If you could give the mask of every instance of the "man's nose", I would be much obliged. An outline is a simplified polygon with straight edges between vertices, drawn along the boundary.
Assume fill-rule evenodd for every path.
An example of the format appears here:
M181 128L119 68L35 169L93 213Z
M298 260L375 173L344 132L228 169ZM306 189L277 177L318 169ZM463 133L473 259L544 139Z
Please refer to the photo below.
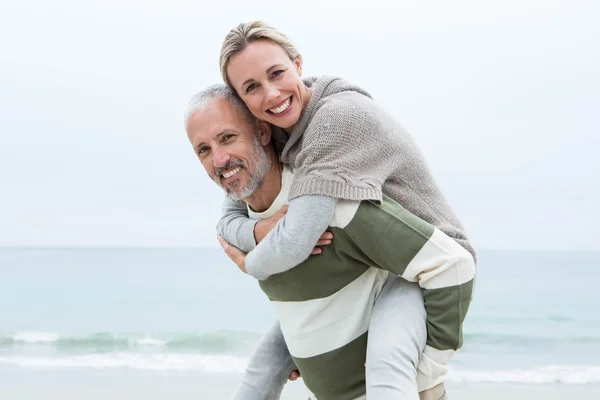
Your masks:
M228 152L227 151L219 150L215 149L214 151L213 149L213 163L216 168L222 168L227 165L231 158Z

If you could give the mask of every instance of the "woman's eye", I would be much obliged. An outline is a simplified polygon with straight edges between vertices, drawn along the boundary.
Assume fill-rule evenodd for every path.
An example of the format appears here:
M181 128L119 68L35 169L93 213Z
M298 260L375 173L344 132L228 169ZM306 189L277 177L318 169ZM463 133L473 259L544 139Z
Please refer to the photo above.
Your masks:
M276 70L278 71L274 71L272 74L272 77L276 77L283 73L285 71L283 70Z
M256 85L254 84L250 84L246 89L246 93L247 93L255 89L256 87Z

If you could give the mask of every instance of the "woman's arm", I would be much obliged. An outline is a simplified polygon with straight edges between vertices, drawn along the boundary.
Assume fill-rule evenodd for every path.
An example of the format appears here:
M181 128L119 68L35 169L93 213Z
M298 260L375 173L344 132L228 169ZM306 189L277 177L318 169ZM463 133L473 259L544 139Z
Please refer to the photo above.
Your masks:
M271 232L246 256L245 267L248 273L258 279L263 280L274 274L285 272L299 264L308 258L321 237L331 223L336 207L337 199L331 197L314 195L307 195L298 197L290 201L288 211Z

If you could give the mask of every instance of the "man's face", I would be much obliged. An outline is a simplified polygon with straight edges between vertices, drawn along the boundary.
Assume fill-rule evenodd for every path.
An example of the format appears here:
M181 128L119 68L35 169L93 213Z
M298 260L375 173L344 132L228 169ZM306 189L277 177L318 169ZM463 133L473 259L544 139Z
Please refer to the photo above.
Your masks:
M270 167L271 161L263 147L269 140L255 135L255 128L245 117L240 115L228 101L219 100L200 111L190 117L187 128L188 137L195 151L203 166L212 180L225 190L229 197L236 201L243 200L252 195L258 189Z

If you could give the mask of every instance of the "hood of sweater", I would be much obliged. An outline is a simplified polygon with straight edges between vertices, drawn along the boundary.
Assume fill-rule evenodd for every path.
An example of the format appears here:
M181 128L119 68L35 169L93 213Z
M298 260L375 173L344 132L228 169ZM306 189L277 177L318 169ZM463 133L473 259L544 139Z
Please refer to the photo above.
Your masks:
M274 139L278 142L276 147L281 151L284 147L288 149L294 145L303 135L314 115L325 102L326 99L336 95L351 93L372 98L368 92L358 86L338 77L324 75L317 77L310 77L303 79L304 84L311 90L311 97L306 108L302 113L297 123L295 125L290 135L281 128L274 127Z

